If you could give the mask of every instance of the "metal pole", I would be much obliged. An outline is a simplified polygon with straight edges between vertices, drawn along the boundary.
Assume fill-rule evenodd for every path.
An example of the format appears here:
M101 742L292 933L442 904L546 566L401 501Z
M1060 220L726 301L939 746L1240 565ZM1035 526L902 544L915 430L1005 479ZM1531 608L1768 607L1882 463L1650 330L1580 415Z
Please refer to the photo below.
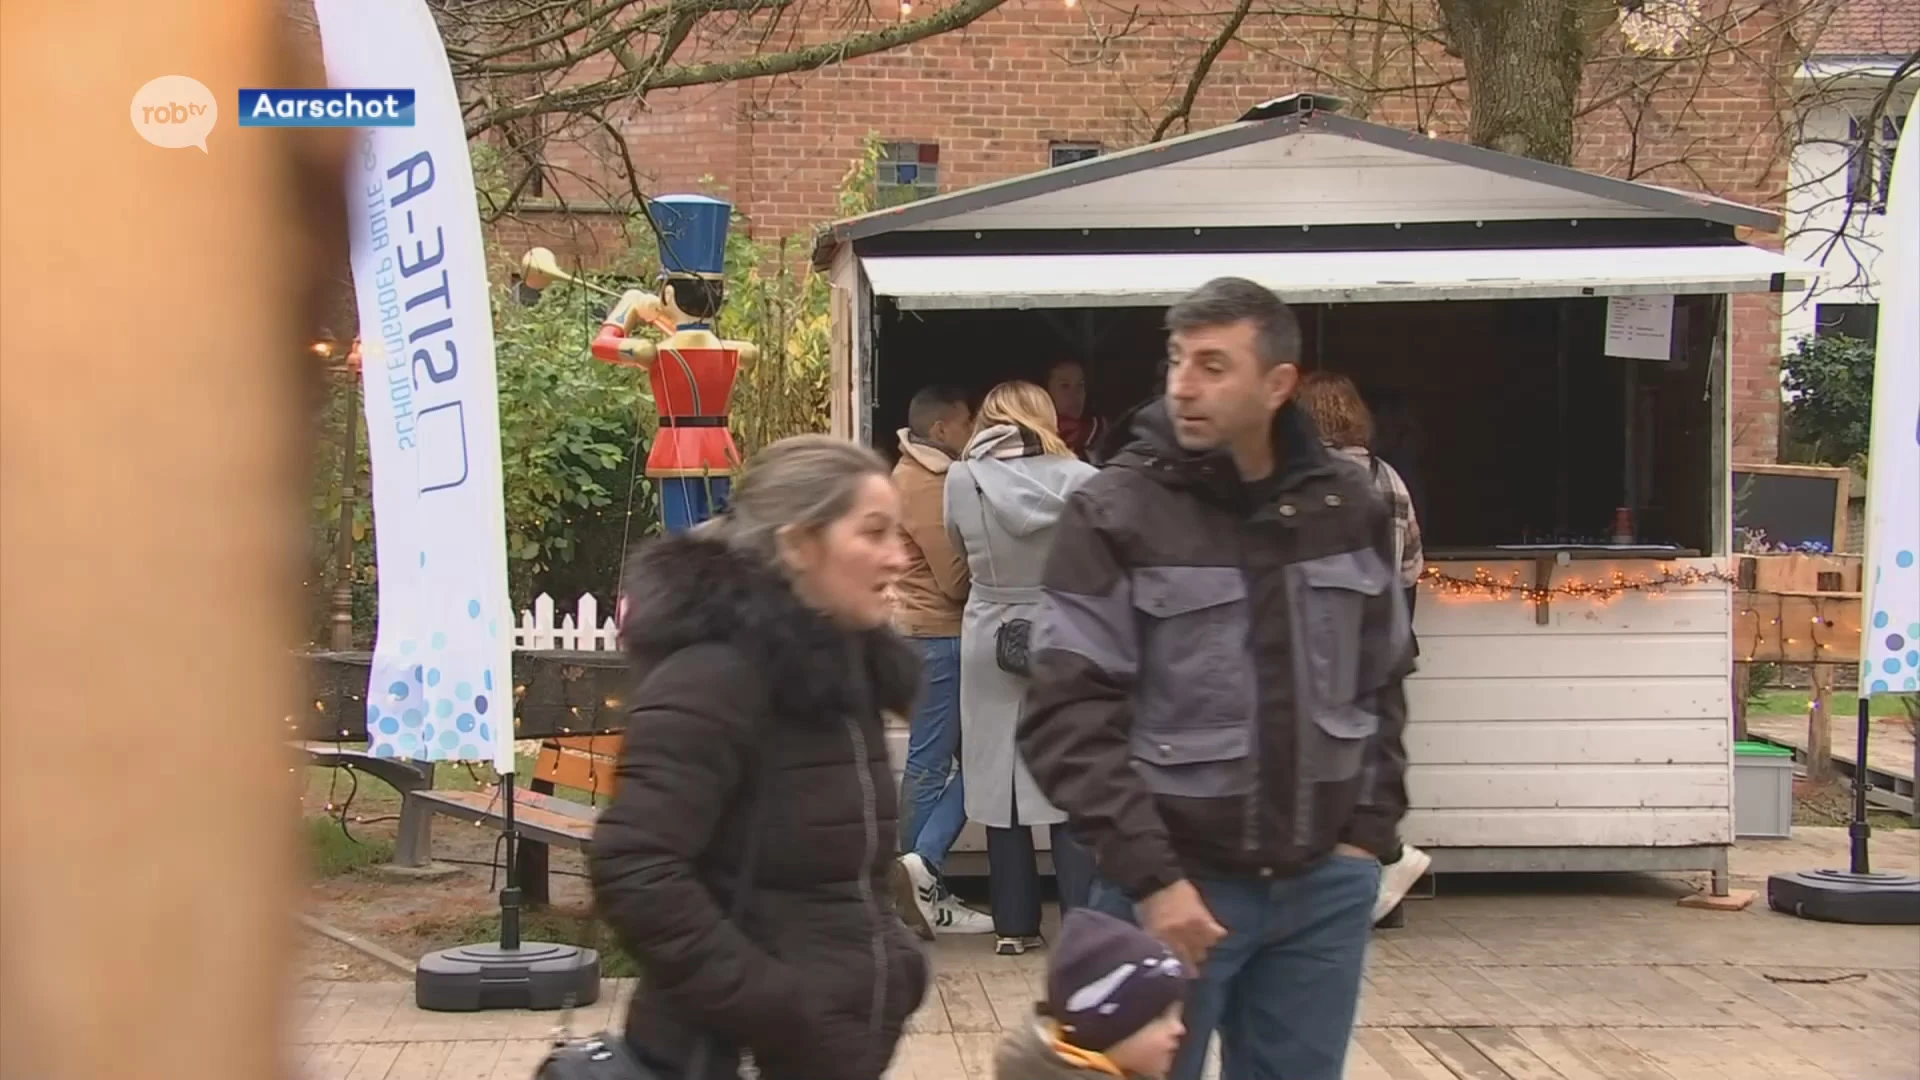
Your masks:
M349 651L353 645L352 574L354 538L352 528L354 520L359 420L358 390L359 376L356 351L350 352L346 368L349 376L345 401L346 414L341 473L341 498L335 556L336 584L332 598L330 647L336 651Z
M505 844L505 871L506 883L500 895L502 922L501 945L503 950L512 951L521 948L520 897L518 866L517 837L514 810L514 773L508 773L503 776L503 809Z
M1851 843L1851 873L1858 875L1870 874L1870 862L1868 841L1871 831L1867 818L1869 713L1870 696L1861 686L1857 706L1857 725L1856 756L1853 781L1853 818L1849 828Z

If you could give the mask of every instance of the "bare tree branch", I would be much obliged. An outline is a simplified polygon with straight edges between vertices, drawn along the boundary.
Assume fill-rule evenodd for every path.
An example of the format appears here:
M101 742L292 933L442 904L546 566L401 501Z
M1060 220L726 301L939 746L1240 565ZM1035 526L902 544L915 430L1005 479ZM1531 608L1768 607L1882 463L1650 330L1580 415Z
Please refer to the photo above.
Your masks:
M1251 0L1239 0L1231 15L1197 60L1180 103L1162 118L1148 141L1159 142L1176 121L1188 121L1195 101L1216 60L1237 33L1251 6Z
M471 138L524 118L557 113L576 115L644 97L651 91L754 79L803 72L892 49L964 27L1002 5L1007 0L958 0L930 13L879 28L848 33L833 40L725 58L678 64L671 62L683 44L706 29L706 19L729 14L760 30L763 43L775 34L780 15L797 7L797 0L668 0L664 4L632 0L601 5L588 15L517 41L525 26L494 32L517 40L490 43L473 51L450 49L456 82L509 76L554 76L554 84L511 104L473 108L466 124ZM600 55L613 60L613 73L585 79L567 78ZM526 53L533 42L561 46L555 56L513 61L505 58ZM488 36L470 23L447 35L451 42ZM448 0L435 0L443 25L463 18ZM657 38L644 60L632 47L632 42L643 35ZM578 46L566 43L583 33L588 36Z

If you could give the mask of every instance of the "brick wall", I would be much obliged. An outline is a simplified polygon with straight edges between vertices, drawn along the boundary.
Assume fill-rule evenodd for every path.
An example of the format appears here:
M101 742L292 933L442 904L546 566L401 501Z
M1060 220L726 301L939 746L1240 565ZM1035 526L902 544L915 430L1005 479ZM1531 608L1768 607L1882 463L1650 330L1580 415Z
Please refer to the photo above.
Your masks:
M947 191L1044 168L1051 141L1096 142L1114 150L1142 143L1184 91L1189 66L1220 25L1220 6L1203 0L1154 0L1128 9L1051 0L1013 0L967 28L899 50L796 76L654 93L622 121L627 144L649 192L713 188L733 199L759 239L809 233L834 216L837 187L867 135L940 144L940 190ZM1743 47L1667 71L1629 61L1597 66L1588 98L1605 102L1581 119L1576 162L1584 168L1777 208L1785 180L1782 34L1766 0L1739 20ZM1410 51L1390 33L1377 49L1365 38L1350 46L1309 19L1252 19L1218 59L1191 115L1193 130L1229 122L1254 103L1295 89L1328 89L1385 56L1376 83L1426 87L1358 103L1368 119L1458 137L1466 118L1457 63L1431 47ZM1778 444L1778 300L1742 297L1735 302L1734 394L1736 458L1772 461ZM609 141L550 144L549 160L564 172L555 187L576 199L604 191ZM614 238L595 227L576 250L585 259ZM896 18L896 4L880 0L872 10L875 20ZM1623 87L1643 83L1652 89L1613 96Z

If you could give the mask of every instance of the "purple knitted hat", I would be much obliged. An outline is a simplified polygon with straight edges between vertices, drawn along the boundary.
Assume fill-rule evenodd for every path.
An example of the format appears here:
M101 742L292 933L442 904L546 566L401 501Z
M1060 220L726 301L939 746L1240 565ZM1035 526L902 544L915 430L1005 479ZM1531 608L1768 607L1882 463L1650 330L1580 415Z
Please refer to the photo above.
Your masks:
M1177 958L1157 940L1129 923L1089 909L1077 908L1066 914L1060 937L1050 959L1047 976L1047 1014L1061 1025L1064 1040L1087 1051L1103 1051L1137 1032L1186 996L1187 973Z

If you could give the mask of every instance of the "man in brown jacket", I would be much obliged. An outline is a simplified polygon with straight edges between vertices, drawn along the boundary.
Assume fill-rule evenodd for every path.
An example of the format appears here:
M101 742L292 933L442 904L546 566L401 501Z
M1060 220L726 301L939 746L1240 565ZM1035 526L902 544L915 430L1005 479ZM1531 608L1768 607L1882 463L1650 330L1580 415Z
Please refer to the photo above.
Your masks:
M900 838L903 852L894 868L893 883L899 913L922 935L991 932L991 918L960 904L946 889L939 876L947 854L965 823L962 778L957 770L960 735L959 698L959 634L970 581L965 558L953 550L944 522L944 489L947 469L970 435L972 411L964 390L932 385L916 393L909 406L908 427L899 432L901 456L892 476L904 502L902 522L910 567L895 586L895 627L922 651L924 680L911 726L903 782Z
M1166 394L1121 424L1128 443L1069 498L1044 575L1042 616L1034 622L1032 683L1018 734L1020 750L1046 796L1068 812L1074 833L1095 849L1101 877L1090 906L1138 921L1200 973L1186 1000L1186 1040L1172 1073L1173 1080L1200 1080L1209 1036L1223 1035L1223 1079L1339 1080L1352 1027L1381 865L1405 808L1402 680L1411 667L1411 641L1388 513L1362 468L1330 453L1293 397L1302 338L1294 313L1258 283L1219 278L1170 308Z

